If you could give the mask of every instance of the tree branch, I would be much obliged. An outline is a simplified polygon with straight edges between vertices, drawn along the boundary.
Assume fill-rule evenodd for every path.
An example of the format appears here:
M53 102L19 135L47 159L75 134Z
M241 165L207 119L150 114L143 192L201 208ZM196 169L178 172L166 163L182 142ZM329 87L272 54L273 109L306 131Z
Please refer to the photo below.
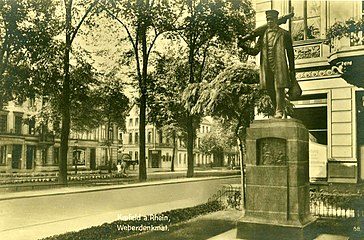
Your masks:
M202 79L202 75L204 68L204 66L206 62L207 55L207 51L209 47L209 44L207 43L205 48L203 52L203 59L201 65L201 69L199 75L201 81Z
M135 56L137 68L138 80L139 85L139 89L142 89L142 75L140 66L139 49L138 51L139 41L139 35L140 27L140 23L138 23L137 28L136 34L135 47Z
M73 41L77 34L77 33L79 30L81 26L86 19L88 15L93 9L100 0L94 0L94 1L89 7L86 11L82 18L74 30L71 36L71 45Z
M155 28L155 34L154 38L150 44L150 46L148 50L147 55L149 57L151 51L157 39L162 33L161 31L159 34Z
M102 4L103 9L107 12L107 14L114 18L114 19L122 25L127 33L129 39L132 45L135 52L137 51L137 47L131 34L131 33L125 23L121 20L113 13L103 5Z

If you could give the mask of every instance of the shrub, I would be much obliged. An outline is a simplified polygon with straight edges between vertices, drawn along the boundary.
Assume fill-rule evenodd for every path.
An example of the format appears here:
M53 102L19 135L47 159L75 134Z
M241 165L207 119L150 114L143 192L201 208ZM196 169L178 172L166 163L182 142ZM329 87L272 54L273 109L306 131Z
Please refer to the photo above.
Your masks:
M96 226L76 232L71 232L59 235L57 235L45 238L45 240L97 240L101 239L106 240L119 238L128 236L148 231L146 228L141 231L124 231L120 230L121 225L122 226L138 227L143 226L168 226L186 221L201 215L222 210L221 204L217 201L213 201L207 203L188 208L171 210L157 214L151 214L155 217L151 218L150 215L143 216L135 220L120 220L110 223L106 223L99 226Z

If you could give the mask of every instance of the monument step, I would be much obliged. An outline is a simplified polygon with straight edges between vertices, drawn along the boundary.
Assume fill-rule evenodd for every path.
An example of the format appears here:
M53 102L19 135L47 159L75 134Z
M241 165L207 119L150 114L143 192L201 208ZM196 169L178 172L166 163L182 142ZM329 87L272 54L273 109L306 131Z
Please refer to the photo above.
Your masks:
M315 240L349 240L350 238L346 236L337 235L327 234L323 234L319 235L316 239L315 237Z
M218 235L208 239L206 240L243 240L245 239L236 238L237 231L236 227L235 229L233 229ZM322 234L313 240L349 240L350 238L346 236L337 235L327 234ZM272 240L275 238L273 236Z

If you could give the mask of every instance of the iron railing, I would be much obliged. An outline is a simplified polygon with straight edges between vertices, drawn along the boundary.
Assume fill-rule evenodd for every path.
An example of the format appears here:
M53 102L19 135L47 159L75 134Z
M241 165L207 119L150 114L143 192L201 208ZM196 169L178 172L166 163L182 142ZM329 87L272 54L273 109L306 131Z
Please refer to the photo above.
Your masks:
M226 209L237 209L241 210L241 186L237 185L225 185L227 186L223 186L221 190L220 190L215 194L208 200L209 202L214 201L219 201L223 208Z
M364 193L340 193L335 191L331 192L321 191L310 191L310 211L312 215L321 218L348 218L359 219L364 221ZM237 185L228 185L225 186L210 198L209 201L218 201L222 204L223 208L241 209L241 186Z
M331 192L321 191L310 191L310 210L311 214L320 218L364 218L364 196L361 192L355 193L340 193L335 191Z

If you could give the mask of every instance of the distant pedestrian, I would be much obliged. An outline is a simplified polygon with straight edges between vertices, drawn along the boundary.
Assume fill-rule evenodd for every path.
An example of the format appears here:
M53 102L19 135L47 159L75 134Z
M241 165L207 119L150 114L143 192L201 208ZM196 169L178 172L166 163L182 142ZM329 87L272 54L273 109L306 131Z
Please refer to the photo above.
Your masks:
M126 170L127 168L127 162L120 160L119 162L118 160L117 170L118 168L118 173L122 174L122 176L127 176Z
M117 172L120 173L122 172L122 166L121 161L118 161L117 164Z
M122 171L124 175L128 175L126 174L126 170L128 167L127 162L126 161L122 161L122 168L123 170Z

